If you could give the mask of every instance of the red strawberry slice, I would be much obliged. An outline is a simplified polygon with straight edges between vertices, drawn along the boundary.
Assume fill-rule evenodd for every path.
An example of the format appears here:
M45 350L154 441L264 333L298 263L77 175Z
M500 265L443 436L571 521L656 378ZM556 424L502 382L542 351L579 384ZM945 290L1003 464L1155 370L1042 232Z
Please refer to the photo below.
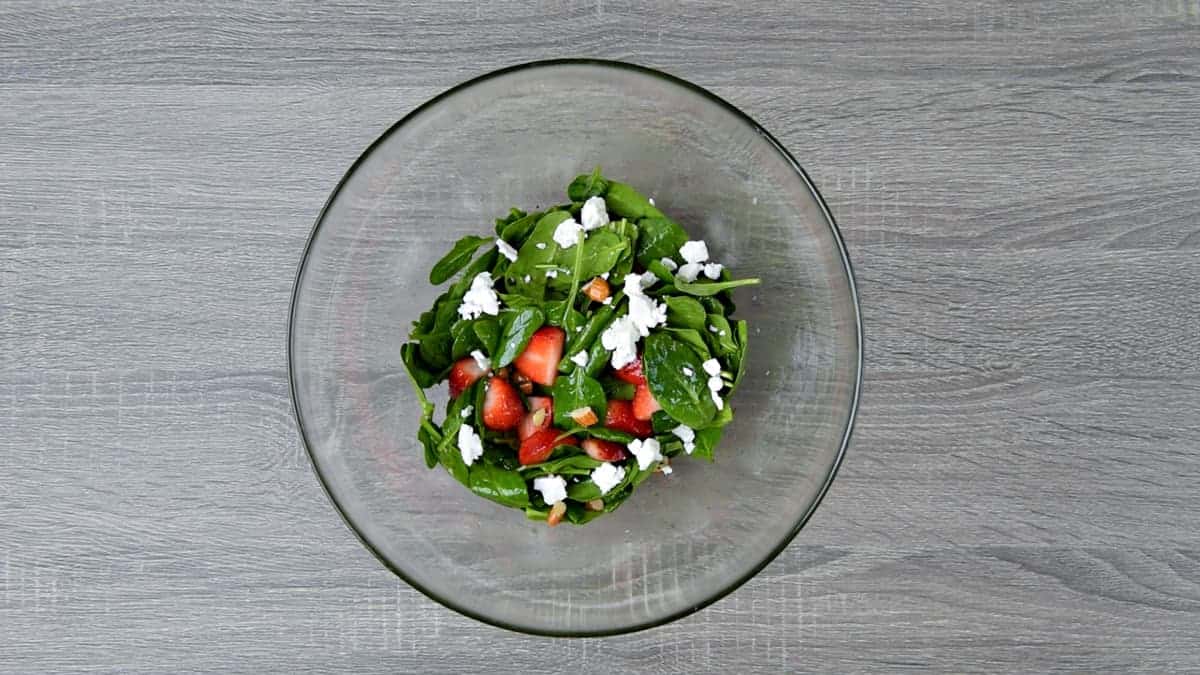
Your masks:
M537 464L546 461L552 453L555 447L562 445L578 445L578 441L573 436L569 436L559 439L562 431L552 428L539 430L521 442L518 452L518 458L521 465Z
M523 441L539 430L549 428L553 420L553 406L551 397L540 397L532 396L527 398L529 411L522 419L517 431L518 440Z
M449 375L449 394L451 398L455 398L471 385L483 376L485 372L472 357L466 357L459 360L452 365Z
M516 369L531 380L544 386L552 386L557 375L557 368L562 355L565 338L565 334L560 328L545 326L535 332L524 352L515 359L513 364Z
M653 432L652 425L647 421L637 419L634 414L633 403L625 400L610 400L607 405L607 409L604 424L607 428L628 433L640 438L649 437Z
M629 383L637 385L645 385L646 383L643 372L641 357L631 363L627 364L621 368L616 370L615 374L617 378Z
M634 417L639 420L646 421L650 420L654 412L661 410L661 407L646 385L642 384L637 387L635 391L635 396L632 402Z
M505 431L514 429L519 425L525 413L520 396L517 391L507 380L497 377L493 377L489 379L483 405L482 414L484 425L488 428L495 431Z
M587 455L595 460L607 462L618 461L623 460L626 456L625 447L619 443L593 438L588 438L582 442L582 446Z

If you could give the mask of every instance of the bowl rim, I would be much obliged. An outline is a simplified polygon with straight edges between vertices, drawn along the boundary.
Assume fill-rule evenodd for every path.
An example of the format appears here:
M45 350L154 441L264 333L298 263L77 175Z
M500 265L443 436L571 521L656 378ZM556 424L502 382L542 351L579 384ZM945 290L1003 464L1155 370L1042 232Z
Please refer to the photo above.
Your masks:
M812 180L790 152L772 135L745 112L708 89L660 70L628 62L593 58L557 58L526 62L497 69L458 83L425 101L392 124L363 150L341 177L320 210L307 238L294 279L288 317L286 356L291 407L297 430L313 471L326 495L346 525L368 551L386 568L420 593L449 609L486 624L525 634L553 637L602 637L631 633L665 625L694 613L724 598L755 576L780 555L805 526L825 497L844 459L856 421L863 386L863 323L857 284L845 243L832 213ZM331 206L360 165L394 133L411 120L454 94L486 81L520 71L551 67L580 65L616 69L651 76L696 93L729 112L753 128L787 161L805 185L820 208L837 246L850 291L856 334L856 355L854 388L839 449L813 501L792 527L762 560L746 572L726 583L703 600L660 617L609 629L585 630L558 630L506 622L465 607L421 585L383 555L356 526L330 488L314 455L304 427L297 394L293 345L300 286L314 242Z

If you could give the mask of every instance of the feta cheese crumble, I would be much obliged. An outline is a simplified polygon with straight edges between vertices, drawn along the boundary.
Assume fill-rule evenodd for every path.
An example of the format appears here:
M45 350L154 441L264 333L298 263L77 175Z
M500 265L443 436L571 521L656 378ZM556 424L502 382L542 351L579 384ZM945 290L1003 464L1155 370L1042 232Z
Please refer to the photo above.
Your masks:
M481 272L474 277L470 287L463 297L462 302L458 308L459 315L464 319L475 319L483 314L498 315L499 311L499 298L493 287L493 281L489 272Z
M661 447L658 441L652 438L646 439L636 439L630 442L627 446L629 450L637 459L639 470L644 471L648 469L653 463L662 460Z
M719 330L716 326L710 325L709 324L708 329L709 331L715 334L719 334Z
M682 369L682 373L687 377L692 377L695 373L690 367L684 366Z
M546 278L556 278L558 275L558 269L548 269L545 274Z
M583 230L580 224L571 217L569 217L557 226L552 236L554 240L561 248L566 249L570 248L580 241L581 235Z
M663 257L660 261L664 268L671 272L675 272L678 268L677 263L672 259L668 257Z
M672 474L673 473L673 469L669 466L664 466L660 468L663 474L663 475L668 476Z
M611 361L613 368L619 369L637 360L637 343L640 337L640 333L637 326L628 314L615 319L604 331L601 336L602 346L608 351L612 352Z
M541 493L544 502L549 505L553 505L566 499L567 495L566 484L566 480L560 476L554 475L534 478L533 485L534 489Z
M645 295L644 289L652 285L657 281L657 277L649 272L642 274L631 273L626 275L624 279L624 290L629 300L629 316L637 327L641 337L648 337L650 329L666 322L667 307L664 303L660 303Z
M588 363L588 356L586 352L580 351L575 354L570 360L579 367L582 368L586 367Z
M703 273L709 280L719 280L723 266L722 264L716 263L710 263L712 262L704 264Z
M607 305L611 305L613 301L613 297L609 295L602 303L602 304Z
M547 248L547 244L544 242L538 242L535 246L536 248L540 250L544 250Z
M648 197L648 202L651 206L655 206L656 204L655 199L652 197Z
M523 276L523 282L527 284L531 282L531 275L527 274Z
M720 371L720 364L718 360L714 358L711 358L703 362L702 367L707 374L711 376L719 375Z
M718 411L723 410L724 404L723 400L717 391L710 388L710 393L714 403Z
M470 417L474 410L472 405L467 405L461 412L461 417L465 419Z
M681 280L690 283L695 281L703 269L703 264L699 263L687 263L679 267L676 273L676 277Z
M477 349L471 352L470 355L472 357L479 368L484 371L489 371L491 368L491 361L481 350Z
M457 440L461 456L464 463L469 466L483 454L483 448L481 440L474 428L466 424L462 424L459 428Z
M671 433L682 440L684 449L687 454L691 454L695 448L694 439L695 441L695 433L693 429L685 425L680 425L671 430Z
M608 462L606 462L591 472L591 478L594 484L600 489L601 495L607 494L611 490L623 480L625 476L625 469Z
M702 240L688 240L680 249L680 255L687 263L703 263L709 260L709 253L707 247L706 242Z
M593 196L586 200L581 210L582 229L585 231L590 231L609 224L610 220L606 208L606 203L603 197L597 196Z
M500 237L496 241L496 247L501 254L510 261L515 262L518 257L518 251Z

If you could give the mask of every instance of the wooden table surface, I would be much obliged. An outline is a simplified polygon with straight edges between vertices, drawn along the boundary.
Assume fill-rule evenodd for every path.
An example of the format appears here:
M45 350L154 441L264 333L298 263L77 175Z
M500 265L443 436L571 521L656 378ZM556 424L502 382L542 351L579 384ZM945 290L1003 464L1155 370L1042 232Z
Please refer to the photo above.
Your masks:
M1071 671L1200 670L1200 359L1200 6L1196 0L996 2L945 1L764 3L566 2L306 3L7 0L0 5L0 528L0 671L465 672L486 663L490 672ZM824 504L795 542L754 580L702 612L661 628L601 640L558 640L513 634L455 615L399 582L361 547L323 495L297 437L287 390L285 334L292 277L311 224L330 189L361 150L393 121L445 87L504 65L565 55L622 59L664 69L711 89L750 113L802 158L839 220L859 277L867 340L865 394L852 448Z

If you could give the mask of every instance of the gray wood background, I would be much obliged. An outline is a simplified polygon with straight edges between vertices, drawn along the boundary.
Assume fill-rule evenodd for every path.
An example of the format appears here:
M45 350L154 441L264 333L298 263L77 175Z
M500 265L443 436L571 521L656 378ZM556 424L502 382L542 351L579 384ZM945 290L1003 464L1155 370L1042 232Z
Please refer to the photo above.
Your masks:
M563 2L309 3L4 0L0 12L0 671L458 672L486 663L493 672L1050 671L1200 670L1200 422L1200 361L1200 4L1197 0L1010 2L932 0L782 3ZM858 272L867 330L867 384L853 448L825 503L795 543L757 578L707 610L662 628L604 640L555 640L508 633L453 614L400 583L359 545L322 494L300 446L288 404L284 340L292 275L316 212L345 167L390 123L443 88L505 64L568 55L634 60L706 85L750 113L801 155L840 221Z

